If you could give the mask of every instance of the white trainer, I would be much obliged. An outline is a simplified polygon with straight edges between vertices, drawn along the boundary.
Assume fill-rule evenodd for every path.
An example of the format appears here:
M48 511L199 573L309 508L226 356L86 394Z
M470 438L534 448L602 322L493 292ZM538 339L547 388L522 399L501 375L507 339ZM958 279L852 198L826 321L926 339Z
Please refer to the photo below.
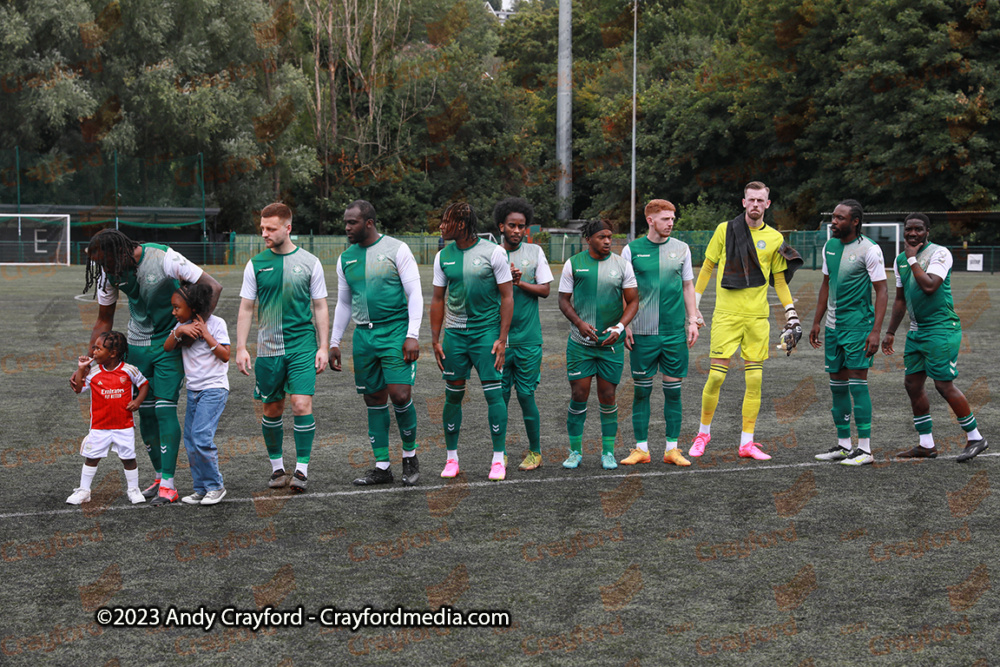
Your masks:
M83 503L90 502L91 498L91 491L88 489L80 488L76 488L72 494L67 498L66 503L75 505L79 505Z

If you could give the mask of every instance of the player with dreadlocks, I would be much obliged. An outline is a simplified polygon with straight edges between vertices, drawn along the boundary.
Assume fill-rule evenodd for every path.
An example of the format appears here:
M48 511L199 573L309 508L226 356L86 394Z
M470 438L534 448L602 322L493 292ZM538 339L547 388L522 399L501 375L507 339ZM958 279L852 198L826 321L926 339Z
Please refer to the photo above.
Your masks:
M127 332L130 361L150 382L148 397L138 408L140 433L156 474L156 480L142 493L146 499L156 497L152 504L174 503L178 498L173 481L181 435L177 412L177 402L184 373L180 349L165 351L163 345L176 323L170 299L182 282L206 285L213 291L209 307L213 311L223 288L213 277L167 246L153 243L139 244L118 230L106 229L95 234L87 249L88 261L84 293L95 287L99 308L91 339L91 345L102 333L112 330L119 292L127 294L130 315ZM71 382L75 390L80 386L75 377Z
M113 446L122 461L125 472L129 500L135 505L146 501L138 486L138 472L135 458L133 418L132 414L144 400L149 391L149 382L135 366L125 363L128 347L125 335L116 331L108 331L97 336L91 347L91 356L78 357L78 368L73 377L75 391L92 390L90 432L82 443L81 454L86 457L82 470L80 484L67 499L67 503L77 505L90 501L92 483L100 459L106 457ZM133 387L139 390L133 398Z
M505 450L506 442L507 408L502 395L502 372L513 309L512 277L506 251L500 246L476 236L476 213L468 203L458 201L445 209L440 227L442 238L449 243L435 255L433 270L433 291L430 312L433 351L446 383L445 403L442 414L447 454L446 466L440 476L450 478L459 474L457 446L461 427L465 383L474 365L480 378L487 404L493 455L489 476L490 480L504 480L506 473ZM441 338L442 322L445 329L443 342Z

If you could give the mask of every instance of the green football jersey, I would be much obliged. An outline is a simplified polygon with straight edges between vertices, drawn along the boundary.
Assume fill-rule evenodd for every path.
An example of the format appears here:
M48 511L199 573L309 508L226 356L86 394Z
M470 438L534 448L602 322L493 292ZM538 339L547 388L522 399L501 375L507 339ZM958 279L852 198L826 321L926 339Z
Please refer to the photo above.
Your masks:
M500 296L498 285L512 280L506 252L498 245L479 238L471 247L462 250L453 241L436 254L434 263L433 286L447 288L444 325L446 329L463 330L474 332L498 327L500 323Z
M164 245L149 243L142 245L142 253L136 270L119 275L104 275L97 299L102 306L116 303L119 290L127 295L130 315L127 331L128 344L144 347L151 345L153 340L162 341L177 323L172 311L171 297L180 285L179 279L194 283L202 276L202 270L175 251Z
M639 309L630 326L634 335L685 335L686 312L683 295L683 284L685 280L694 280L688 244L672 238L660 243L654 243L645 236L633 241L623 250L622 257L632 265L639 291Z
M338 270L346 281L351 293L351 316L355 324L362 325L408 319L407 300L400 276L400 267L396 264L408 261L415 267L412 254L404 242L384 235L367 248L354 243L339 257Z
M960 321L954 309L953 299L950 286L952 259L950 252L944 247L928 242L916 256L916 261L925 272L941 276L944 282L931 294L926 294L919 286L914 278L905 254L901 253L896 259L897 279L897 287L903 287L910 321L910 330L955 329L960 328Z
M826 328L846 331L861 330L870 330L874 322L874 312L872 298L872 283L886 279L883 254L877 243L862 234L846 245L840 239L832 238L824 245L823 273L828 276L828 294Z
M316 331L312 321L312 300L326 298L327 293L323 268L318 258L297 246L292 252L280 256L268 248L250 259L245 270L241 297L258 301L258 357L269 357L317 349Z
M513 290L514 309L508 339L508 346L531 345L542 345L542 338L539 311L539 298L526 292L515 286ZM508 253L510 263L522 273L519 281L530 284L543 284L551 282L553 277L543 250L540 246L522 241L516 249Z
M615 253L597 261L585 250L571 257L566 263L560 281L559 292L572 294L574 309L579 317L596 329L602 342L606 337L602 332L618 323L624 311L623 292L625 288L638 287L631 264ZM570 335L573 340L583 345L594 346L599 344L582 336L577 327L571 326Z

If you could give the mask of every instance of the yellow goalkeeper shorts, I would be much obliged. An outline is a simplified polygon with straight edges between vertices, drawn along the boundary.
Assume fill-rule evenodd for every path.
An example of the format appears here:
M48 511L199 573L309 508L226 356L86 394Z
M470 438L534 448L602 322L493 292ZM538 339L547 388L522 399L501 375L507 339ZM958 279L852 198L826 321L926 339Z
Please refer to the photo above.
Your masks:
M768 318L749 317L727 313L715 312L713 316L711 327L710 358L729 359L740 348L742 358L747 361L759 362L768 359L770 322Z

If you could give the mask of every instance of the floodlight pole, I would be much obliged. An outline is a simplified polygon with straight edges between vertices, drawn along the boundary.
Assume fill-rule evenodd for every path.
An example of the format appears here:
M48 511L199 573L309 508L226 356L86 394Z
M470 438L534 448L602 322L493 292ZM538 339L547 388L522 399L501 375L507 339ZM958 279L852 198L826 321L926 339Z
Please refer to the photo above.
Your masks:
M199 176L202 204L202 217L203 239L207 238L205 207L205 196L204 173L204 166L203 153L199 152L198 156L199 160Z
M571 218L572 170L571 148L572 126L572 0L560 0L559 7L558 34L558 56L556 130L556 156L560 166L556 187L558 206L557 219L565 222Z
M632 110L631 169L631 201L629 241L636 239L636 200L637 196L636 179L636 119L637 97L637 28L638 0L634 0L633 12L634 16L633 45Z
M19 146L15 146L15 168L16 178L17 200L17 212L20 216L21 210L21 194L20 171L19 150ZM19 237L20 235L20 229L19 231Z
M118 169L118 159L117 150L115 149L113 154L114 156L114 176L115 190L114 194L115 204L115 228L119 230L119 196Z

